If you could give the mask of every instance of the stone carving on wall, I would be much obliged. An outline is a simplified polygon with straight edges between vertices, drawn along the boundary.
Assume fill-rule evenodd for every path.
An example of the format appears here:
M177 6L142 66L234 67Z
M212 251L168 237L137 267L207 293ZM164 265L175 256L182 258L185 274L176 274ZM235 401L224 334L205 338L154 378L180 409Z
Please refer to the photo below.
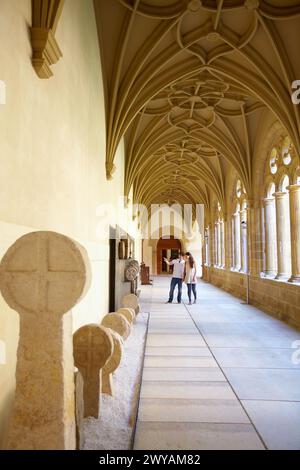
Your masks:
M139 265L138 261L134 260L130 260L127 265L125 269L125 280L129 281L133 281L136 280L139 274Z
M86 250L72 239L54 232L34 232L21 237L8 250L0 263L0 287L2 295L10 307L20 314L20 332L17 357L15 400L9 425L7 447L11 449L75 449L74 367L72 351L72 318L71 309L85 295L90 283L90 266Z

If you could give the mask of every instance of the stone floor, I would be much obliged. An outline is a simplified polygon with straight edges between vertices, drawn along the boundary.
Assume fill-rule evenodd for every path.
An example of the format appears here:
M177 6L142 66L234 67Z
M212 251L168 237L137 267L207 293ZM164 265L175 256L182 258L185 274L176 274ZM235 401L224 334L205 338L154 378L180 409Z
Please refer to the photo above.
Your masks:
M182 449L191 450L200 449L300 449L300 364L294 364L292 343L300 339L299 332L253 307L243 304L240 300L209 284L202 282L198 284L198 304L187 306L186 289L184 285L184 304L165 304L170 280L166 277L155 277L153 287L144 286L142 290L143 311L150 311L150 316L138 417L134 445L134 449Z

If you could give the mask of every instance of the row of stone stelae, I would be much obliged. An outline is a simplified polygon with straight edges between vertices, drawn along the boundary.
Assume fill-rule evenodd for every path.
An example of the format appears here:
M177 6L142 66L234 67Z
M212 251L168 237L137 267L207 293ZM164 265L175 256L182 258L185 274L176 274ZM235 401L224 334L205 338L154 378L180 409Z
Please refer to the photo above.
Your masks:
M140 310L138 298L135 294L128 294L123 297L122 303L123 307L118 309L116 312L109 313L103 317L100 325L94 324L87 324L80 328L74 333L73 342L74 363L78 371L76 374L76 396L77 420L88 417L100 418L100 401L101 393L113 396L113 375L121 363L123 352L123 346L130 334L137 316Z

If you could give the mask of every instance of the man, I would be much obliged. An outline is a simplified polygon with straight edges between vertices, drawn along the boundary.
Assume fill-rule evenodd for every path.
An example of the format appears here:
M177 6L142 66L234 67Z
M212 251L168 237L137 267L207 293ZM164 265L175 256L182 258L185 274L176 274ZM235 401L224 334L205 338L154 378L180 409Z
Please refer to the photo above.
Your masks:
M169 265L173 266L173 272L171 282L169 295L169 299L166 303L172 303L173 299L174 292L176 285L178 286L178 290L177 299L178 303L181 303L182 289L182 285L184 273L185 262L182 255L181 254L176 258L169 262L165 257L164 261Z

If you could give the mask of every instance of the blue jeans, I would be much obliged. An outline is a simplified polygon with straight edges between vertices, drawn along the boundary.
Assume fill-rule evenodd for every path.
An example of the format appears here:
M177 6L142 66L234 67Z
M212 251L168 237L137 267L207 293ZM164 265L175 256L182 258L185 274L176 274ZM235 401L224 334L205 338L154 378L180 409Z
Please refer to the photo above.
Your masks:
M193 292L195 302L197 298L196 288L196 284L192 283L188 283L187 285L188 293L188 297L190 302L191 302L192 292Z
M169 302L172 302L173 300L174 291L176 286L177 284L178 286L177 302L181 302L182 290L182 279L180 278L173 278L172 277L171 282L169 297Z

